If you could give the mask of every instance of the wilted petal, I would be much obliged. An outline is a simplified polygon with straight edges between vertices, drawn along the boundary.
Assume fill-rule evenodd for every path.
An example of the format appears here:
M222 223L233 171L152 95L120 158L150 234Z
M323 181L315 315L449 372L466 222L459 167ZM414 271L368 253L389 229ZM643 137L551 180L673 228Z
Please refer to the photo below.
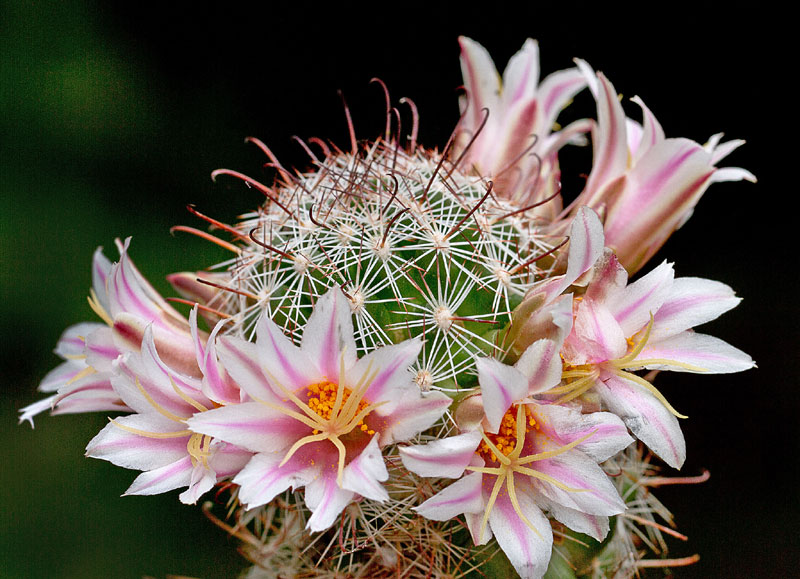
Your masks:
M685 440L676 417L665 407L663 403L637 383L612 375L605 378L594 387L610 411L620 417L633 434L652 451L672 467L680 468L685 460L686 452Z
M33 418L44 411L50 410L57 395L55 395L42 399L20 409L20 415L18 418L18 424L20 424L24 421L28 421L33 429L34 425Z
M441 491L414 508L419 514L431 520L442 521L448 520L463 513L480 513L484 509L482 473L471 473L449 485Z
M424 445L415 445L398 448L404 466L409 470L421 476L428 477L438 477L459 478L475 456L475 451L482 439L481 432L477 430L471 432L432 441Z

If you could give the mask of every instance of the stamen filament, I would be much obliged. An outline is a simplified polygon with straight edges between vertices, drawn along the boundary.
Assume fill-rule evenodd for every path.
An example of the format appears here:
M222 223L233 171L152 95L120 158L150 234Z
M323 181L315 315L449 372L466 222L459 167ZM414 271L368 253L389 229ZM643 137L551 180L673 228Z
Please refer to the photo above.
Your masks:
M504 472L498 476L493 487L489 500L486 507L486 511L482 521L476 543L480 543L486 528L490 514L506 476L505 469Z
M542 539L542 537L538 530L528 519L522 511L516 494L513 471L508 473L506 486L508 490L508 494L515 511L520 518L530 529L534 531L539 538Z
M330 439L332 443L336 446L339 452L339 456L337 468L337 485L341 488L342 484L343 472L346 455L346 450L343 444L339 439L338 436L331 436Z
M143 387L140 382L138 376L135 380L135 385L145 398L155 409L158 412L170 420L177 422L183 423L186 419L175 414L167 410L157 403L147 391Z
M157 433L138 429L121 424L114 419L109 418L109 421L117 427L128 432L141 436L149 438L160 439L178 438L180 437L189 436L193 434L189 429L185 430L163 433Z
M201 404L190 397L182 391L179 388L172 378L173 377L169 376L170 382L174 390L179 397L186 402L199 411L204 412L209 409Z
M70 379L67 381L65 385L69 385L76 381L85 377L93 374L97 372L93 367L88 366L82 370Z
M642 366L655 365L659 364L679 367L692 372L708 372L708 369L668 359L652 358L650 359L634 360L637 367ZM613 364L621 369L632 366L628 364L622 366L618 365L618 361Z
M518 466L514 466L514 471L548 482L559 488L568 492L586 492L591 489L578 489L567 486L553 477L544 473L526 467Z
M293 446L291 447L278 466L279 468L285 465L296 452L298 450L303 446L307 444L323 440L329 437L329 433L321 432L321 433L309 435L302 438L295 442Z
M93 288L90 288L90 295L87 299L89 304L91 308L109 327L113 327L114 323L111 317L101 305Z
M547 451L528 456L523 459L516 460L514 465L519 465L528 464L536 461L549 459L564 453L574 448L598 432L595 430L580 438L575 440L568 444L551 451Z

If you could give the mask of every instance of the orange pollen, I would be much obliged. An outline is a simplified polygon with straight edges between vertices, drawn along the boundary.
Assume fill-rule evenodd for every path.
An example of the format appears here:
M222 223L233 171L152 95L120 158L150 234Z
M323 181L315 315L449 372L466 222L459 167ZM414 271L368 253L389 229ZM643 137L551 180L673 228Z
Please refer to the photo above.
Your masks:
M517 443L517 405L512 405L502 418L501 424L497 434L486 433L486 436L504 456L508 456L514 449ZM493 449L484 440L480 444L476 452L487 461L497 462L497 457ZM525 413L527 420L525 431L526 433L532 430L539 430L540 426L526 408Z
M313 384L307 387L308 395L307 405L324 420L331 420L333 413L339 388L338 384L327 381ZM338 412L339 414L352 393L349 388L344 387ZM369 428L362 418L356 425L359 429L369 435L373 435L375 431ZM368 406L368 402L362 399L359 403L357 409L351 413L353 417L357 415ZM313 433L318 434L319 430L314 428Z

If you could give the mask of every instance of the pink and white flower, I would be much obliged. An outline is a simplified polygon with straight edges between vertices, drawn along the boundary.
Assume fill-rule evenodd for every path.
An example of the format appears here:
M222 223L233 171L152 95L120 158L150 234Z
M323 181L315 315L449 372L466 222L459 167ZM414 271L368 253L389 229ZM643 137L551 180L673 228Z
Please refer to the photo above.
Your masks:
M743 371L755 366L750 356L719 339L692 331L693 327L714 319L737 305L740 300L728 286L719 282L698 278L675 278L672 264L663 263L645 276L630 284L625 270L611 251L607 250L595 265L592 279L583 295L573 300L574 322L560 352L564 362L564 384L547 392L563 404L591 390L599 397L604 407L621 417L632 433L672 467L680 468L685 458L685 442L676 417L681 417L654 386L633 372L640 369L706 373L727 373Z
M45 376L38 389L43 392L55 392L51 396L21 409L20 422L27 420L33 425L33 416L51 408L54 414L100 411L130 411L111 387L112 363L124 353L139 351L146 326L151 326L161 357L174 369L197 377L201 376L195 357L195 350L188 322L162 298L137 269L128 255L129 238L124 243L117 239L120 261L112 265L99 248L94 252L92 272L93 283L89 299L90 306L105 323L86 322L72 326L66 330L59 340L55 352L66 361Z
M305 328L300 346L295 346L274 322L263 316L259 323L256 344L226 335L218 339L217 350L223 366L252 400L200 413L186 421L192 432L213 437L257 453L232 481L240 486L238 497L249 509L267 503L289 488L305 487L305 502L312 513L307 525L313 532L329 528L346 505L359 496L378 501L389 499L382 484L389 476L380 450L391 443L407 440L433 424L451 403L449 397L437 391L422 395L408 371L420 352L421 341L416 339L380 348L357 360L350 303L336 287L320 298Z
M493 180L495 192L500 196L514 201L522 208L558 194L560 175L557 158L557 151L572 139L589 130L589 121L579 121L559 132L552 132L557 116L577 92L586 87L586 80L576 67L551 74L539 84L539 56L537 42L528 38L520 51L511 58L501 79L489 54L484 47L469 38L461 37L461 65L466 97L461 100L462 120L457 130L456 153L463 152L466 166L474 166L480 174ZM538 211L552 217L561 209L559 198Z
M573 409L536 402L529 396L550 388L560 380L560 364L557 347L548 340L540 340L527 349L514 368L492 359L478 359L477 364L485 419L478 429L423 445L400 448L405 467L421 476L459 478L414 509L425 517L443 521L463 513L475 544L484 544L494 537L520 576L526 578L541 578L547 570L552 548L552 529L546 513L574 530L602 540L609 531L608 517L622 512L626 509L615 488L598 464L626 447L632 440L622 422L612 414L599 411L586 416Z
M188 430L185 422L193 416L205 412L222 402L206 395L204 391L220 391L229 397L228 384L220 388L218 368L202 366L207 376L205 385L200 379L174 372L161 358L156 350L153 328L149 325L144 332L141 352L128 352L114 363L116 372L111 381L115 392L126 406L134 410L134 414L114 419L88 444L86 456L107 460L118 466L142 471L124 495L153 495L184 487L189 488L178 496L183 503L192 504L219 481L237 474L252 457L252 453L228 443ZM193 327L196 322L196 309L192 317Z
M750 172L740 168L718 168L716 164L745 142L740 140L720 144L721 134L713 136L705 147L686 138L665 138L664 131L652 113L637 96L632 100L643 109L643 126L627 118L613 86L602 73L595 74L585 62L578 61L597 100L598 118L592 129L594 153L593 165L585 188L575 202L574 207L586 205L593 208L604 216L606 244L614 250L619 260L631 274L640 269L656 252L673 232L689 218L696 204L710 185L715 182L745 180L755 183L756 179Z

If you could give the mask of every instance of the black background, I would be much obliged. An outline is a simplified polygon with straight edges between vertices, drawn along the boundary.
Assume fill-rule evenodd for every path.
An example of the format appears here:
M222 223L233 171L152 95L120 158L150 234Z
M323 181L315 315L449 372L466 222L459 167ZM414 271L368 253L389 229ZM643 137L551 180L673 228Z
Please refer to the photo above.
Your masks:
M674 572L679 577L789 577L800 568L797 528L798 504L797 283L796 222L789 204L796 193L796 116L782 15L754 5L736 14L693 3L646 5L564 3L486 4L329 3L317 8L301 2L255 7L227 3L208 8L126 4L3 2L3 115L2 350L6 395L0 431L11 462L3 474L2 565L9 577L134 577L180 573L202 577L235 576L234 544L173 496L117 498L135 474L81 456L84 443L105 423L103 416L41 417L35 431L14 425L14 409L35 399L34 387L57 359L48 353L65 325L91 317L85 302L91 251L118 236L134 235L133 257L151 280L180 269L200 269L220 257L194 239L169 237L168 226L179 223L201 226L184 211L186 202L229 222L260 201L257 195L229 182L212 183L208 174L220 166L262 176L263 155L242 140L251 134L264 140L287 166L305 166L306 158L290 136L321 137L347 147L348 139L338 88L344 92L360 139L378 136L383 128L383 94L369 79L381 77L395 99L410 97L421 111L420 142L442 148L458 117L459 34L486 45L500 69L527 37L539 39L543 74L568 67L579 56L606 74L626 99L638 94L658 117L668 137L684 136L702 142L717 131L749 142L721 164L751 169L759 183L720 183L711 188L686 226L677 232L650 264L673 260L678 275L706 277L730 284L744 300L738 308L702 329L752 354L760 368L736 376L660 375L658 385L677 409L691 417L682 423L688 443L687 476L709 469L712 477L704 486L665 488L659 493L690 542L671 541L671 556L702 555L699 564ZM576 114L593 115L590 96L576 98ZM576 152L574 174L588 171L588 157ZM626 101L625 108L634 118L638 109ZM565 181L565 193L582 183Z

